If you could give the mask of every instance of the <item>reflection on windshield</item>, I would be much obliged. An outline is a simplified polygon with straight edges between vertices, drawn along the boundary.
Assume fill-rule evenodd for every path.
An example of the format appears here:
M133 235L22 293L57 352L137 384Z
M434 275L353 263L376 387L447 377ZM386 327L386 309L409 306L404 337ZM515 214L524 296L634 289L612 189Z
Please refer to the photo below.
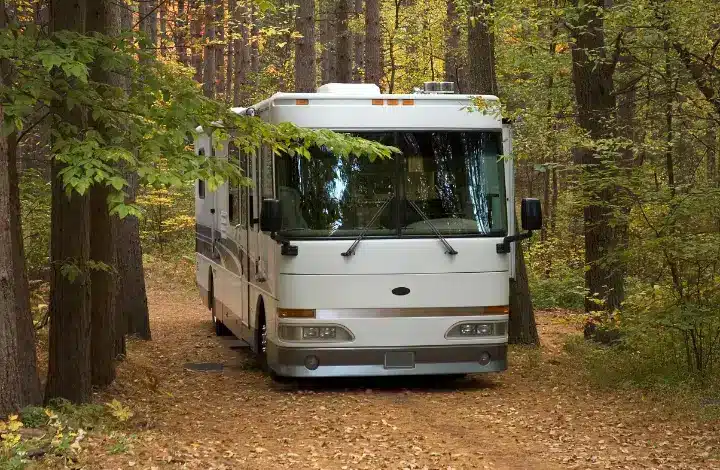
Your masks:
M435 227L445 235L504 235L506 228L504 177L502 162L498 161L500 141L499 134L476 132L402 132L392 133L355 134L365 138L400 147L403 153L390 159L371 162L365 158L342 159L325 148L312 148L310 160L300 157L278 156L276 163L276 178L283 217L283 232L292 232L292 237L354 237L367 228L366 236L423 236L433 234L432 229L408 203L410 199L426 213ZM372 225L367 227L373 216L389 196L395 196L393 203L384 208Z

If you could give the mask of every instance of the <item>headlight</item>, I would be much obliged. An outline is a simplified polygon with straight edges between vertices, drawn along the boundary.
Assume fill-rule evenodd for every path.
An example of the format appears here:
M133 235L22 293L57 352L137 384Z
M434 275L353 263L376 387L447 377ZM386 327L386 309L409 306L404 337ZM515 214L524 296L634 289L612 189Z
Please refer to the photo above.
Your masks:
M339 325L316 326L288 324L280 324L278 331L279 338L286 341L314 341L341 342L354 340L352 333L346 328Z
M506 335L506 322L465 322L453 326L447 333L446 337L450 338L469 337L479 337L502 336Z

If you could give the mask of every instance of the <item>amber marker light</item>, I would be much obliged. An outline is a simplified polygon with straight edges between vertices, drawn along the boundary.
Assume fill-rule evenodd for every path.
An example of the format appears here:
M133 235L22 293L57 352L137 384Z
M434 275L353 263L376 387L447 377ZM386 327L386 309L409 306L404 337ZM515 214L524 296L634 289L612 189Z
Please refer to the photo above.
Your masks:
M280 318L315 318L316 313L314 309L300 309L278 308L278 314Z
M296 105L309 105L309 100L307 99L296 99Z

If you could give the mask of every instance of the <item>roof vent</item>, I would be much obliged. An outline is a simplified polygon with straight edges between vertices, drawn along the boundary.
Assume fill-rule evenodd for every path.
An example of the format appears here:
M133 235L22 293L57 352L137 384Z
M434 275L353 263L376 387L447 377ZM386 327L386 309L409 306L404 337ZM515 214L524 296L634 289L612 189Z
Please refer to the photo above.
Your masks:
M425 82L422 89L418 88L415 88L415 93L426 94L455 94L455 86L454 82L438 82L432 81L430 82Z
M329 83L321 86L317 89L317 93L327 93L347 95L360 95L364 96L371 95L380 95L380 90L378 86L374 84L337 83Z

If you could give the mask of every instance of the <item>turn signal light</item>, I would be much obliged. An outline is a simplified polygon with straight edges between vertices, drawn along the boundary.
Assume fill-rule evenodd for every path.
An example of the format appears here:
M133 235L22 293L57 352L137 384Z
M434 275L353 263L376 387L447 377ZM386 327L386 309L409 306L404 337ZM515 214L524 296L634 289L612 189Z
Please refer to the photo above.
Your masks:
M509 312L509 306L489 306L483 308L483 313L486 314L508 314Z
M314 309L300 309L278 308L278 316L281 318L315 318L316 312Z

